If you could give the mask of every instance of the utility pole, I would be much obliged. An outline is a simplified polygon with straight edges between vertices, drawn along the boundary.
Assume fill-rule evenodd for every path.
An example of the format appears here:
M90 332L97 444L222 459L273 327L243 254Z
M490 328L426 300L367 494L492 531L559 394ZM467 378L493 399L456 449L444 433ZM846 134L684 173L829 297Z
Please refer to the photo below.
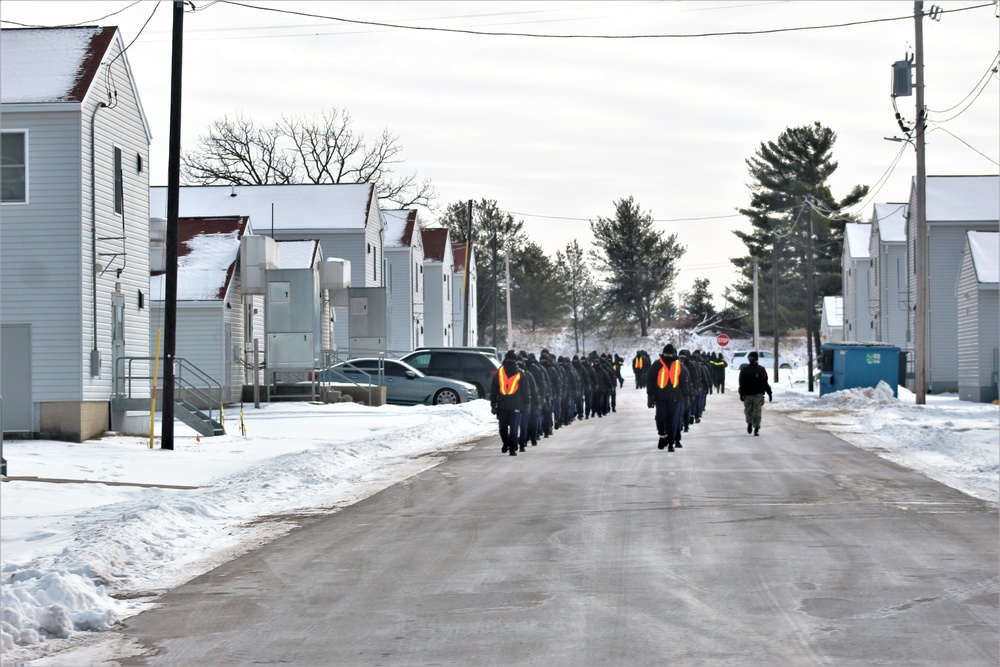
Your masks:
M773 366L774 380L776 384L779 380L779 333L777 300L778 294L778 253L777 246L778 240L775 234L772 245L772 302L773 352L774 362Z
M507 340L508 342L507 349L513 349L511 309L510 276L510 255L508 251L505 257L505 272L506 294L506 311L507 333Z
M492 266L493 272L492 309L493 320L492 333L492 339L493 347L496 348L498 339L497 336L498 316L497 311L497 293L498 289L497 270L497 226L498 222L494 219L494 225L492 239Z
M753 343L753 350L759 353L760 349L759 338L759 318L758 295L758 261L756 257L754 258L753 281L753 318L754 322Z
M807 333L807 359L808 381L808 392L814 392L813 361L813 329L814 307L813 256L813 209L809 207L807 223L807 265L806 269L807 307L806 327Z
M923 40L922 22L923 6L922 0L916 0L914 4L915 36L916 106L915 138L916 142L916 182L915 186L916 230L914 248L914 278L915 282L914 327L914 380L915 404L922 405L926 403L926 320L927 306L926 189L924 85Z
M165 262L163 394L161 425L161 449L174 450L174 364L176 353L176 321L178 242L179 185L181 130L182 56L184 1L174 0L173 5L173 17L170 118L168 158L167 225Z
M471 327L471 320L470 305L471 301L470 290L471 283L470 278L471 268L470 264L471 260L473 244L473 201L470 199L467 204L467 227L465 260L464 283L463 296L464 294L464 316L463 346L470 346L469 336Z

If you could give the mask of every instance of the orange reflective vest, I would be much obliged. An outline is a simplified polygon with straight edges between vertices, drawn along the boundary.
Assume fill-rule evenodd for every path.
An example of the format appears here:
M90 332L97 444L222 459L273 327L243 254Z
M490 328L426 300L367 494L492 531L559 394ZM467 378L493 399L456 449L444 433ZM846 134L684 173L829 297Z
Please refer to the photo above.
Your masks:
M505 370L502 366L498 371L499 379L499 387L501 395L511 395L517 392L521 376L521 373L519 372L508 378L506 374Z
M678 387L682 367L680 361L676 359L669 367L665 364L661 362L661 368L658 373L657 379L658 387L662 389L671 383L674 388Z
M640 357L636 359L635 366L636 368L641 369L643 366L643 359Z

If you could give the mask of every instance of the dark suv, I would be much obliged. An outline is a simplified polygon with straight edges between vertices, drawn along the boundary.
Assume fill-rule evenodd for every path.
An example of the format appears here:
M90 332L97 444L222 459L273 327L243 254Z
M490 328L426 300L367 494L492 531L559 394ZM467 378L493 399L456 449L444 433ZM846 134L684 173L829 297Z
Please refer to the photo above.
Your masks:
M501 366L495 356L476 349L468 348L443 348L421 348L402 356L401 360L428 375L456 379L476 385L480 398L488 398L493 377Z

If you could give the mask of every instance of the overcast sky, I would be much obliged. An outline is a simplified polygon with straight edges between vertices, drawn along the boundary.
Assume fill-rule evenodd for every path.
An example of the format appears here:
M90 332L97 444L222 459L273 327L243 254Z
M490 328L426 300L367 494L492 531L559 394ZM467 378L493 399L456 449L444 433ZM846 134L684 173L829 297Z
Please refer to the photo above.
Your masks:
M399 136L407 162L400 169L432 180L441 204L490 198L525 223L526 234L552 255L575 238L586 247L591 243L589 220L613 215L615 200L630 196L687 249L676 288L686 292L697 277L708 278L717 295L737 277L729 260L747 253L731 230L750 227L735 211L749 203L747 161L762 143L776 139L786 128L820 122L838 133L834 156L840 167L831 180L834 197L844 197L855 184L867 184L877 191L851 212L870 217L873 203L907 201L916 163L912 147L883 139L900 135L890 96L890 65L914 52L913 2L628 1L494 2L214 2L195 0L197 11L184 15L183 148L193 149L212 121L239 112L264 125L284 114L310 118L334 107L349 112L357 129L372 137L385 129ZM928 174L997 174L1000 157L1000 84L990 69L1000 48L1000 25L993 2L938 2L945 12L938 21L924 19ZM52 2L1 0L2 26L74 24L118 25L129 48L128 56L152 130L151 185L165 185L169 130L172 3L134 2ZM710 33L749 32L858 23L850 26L760 34L695 36ZM900 113L911 122L915 114L915 97L898 98ZM448 32L440 29L564 36L547 38ZM421 30L351 23L323 17L428 28ZM633 39L566 36L672 35Z

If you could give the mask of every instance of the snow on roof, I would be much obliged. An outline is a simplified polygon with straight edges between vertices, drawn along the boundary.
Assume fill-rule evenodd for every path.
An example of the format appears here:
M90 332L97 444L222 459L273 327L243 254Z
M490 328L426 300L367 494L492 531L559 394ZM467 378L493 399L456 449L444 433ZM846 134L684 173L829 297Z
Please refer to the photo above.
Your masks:
M843 326L843 298L840 296L827 296L823 298L823 311L824 317L828 324L835 327L839 326Z
M866 259L870 258L869 245L872 227L871 223L847 223L845 226L845 239L849 257L852 259Z
M224 299L234 268L239 257L240 239L246 229L247 217L232 216L223 218L180 218L178 222L177 301L211 301ZM165 273L158 272L150 277L151 299L163 301L165 293Z
M78 102L83 99L97 72L102 59L117 32L117 28L89 26L72 28L6 29L0 31L0 102L5 104L61 102Z
M384 242L385 248L399 248L412 246L413 232L416 225L417 211L412 209L382 211L386 222L386 228Z
M972 257L972 261L979 283L994 284L1000 283L1000 232L991 232L967 231L968 243Z
M880 242L906 242L906 226L908 210L908 203L875 203L872 224L876 225L879 231Z
M283 269L300 269L313 268L319 256L319 242L315 240L301 240L299 241L278 241L278 268Z
M931 222L963 222L1000 221L1000 176L986 175L982 176L928 176L926 186L926 221Z
M194 216L245 215L250 217L250 222L257 233L267 234L272 228L279 231L363 229L367 226L369 208L374 205L374 185L365 183L357 184L305 184L237 186L226 185L212 186L182 186L179 192L179 216ZM166 217L167 186L150 186L150 217Z

